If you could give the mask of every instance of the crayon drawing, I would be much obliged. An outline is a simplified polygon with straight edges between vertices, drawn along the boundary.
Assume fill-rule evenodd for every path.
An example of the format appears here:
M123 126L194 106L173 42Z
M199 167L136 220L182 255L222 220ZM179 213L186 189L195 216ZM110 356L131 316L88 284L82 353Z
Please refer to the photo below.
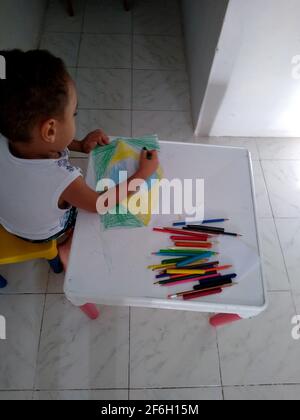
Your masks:
M93 152L94 167L97 185L96 190L101 191L98 185L101 179L108 178L113 180L117 184L126 180L119 177L121 171L127 171L128 177L132 176L138 168L141 150L145 147L149 150L159 150L159 145L157 136L148 136L150 137L137 138L133 139L127 138L119 138L111 142L110 145L103 147L97 147ZM162 178L162 170L160 166L157 171L147 180L145 188L138 193L141 198L144 193L148 204L147 211L144 213L132 214L128 208L128 203L130 199L126 199L117 205L114 212L116 214L108 213L100 217L105 229L120 227L136 228L146 226L150 223L153 209L157 201L159 180Z

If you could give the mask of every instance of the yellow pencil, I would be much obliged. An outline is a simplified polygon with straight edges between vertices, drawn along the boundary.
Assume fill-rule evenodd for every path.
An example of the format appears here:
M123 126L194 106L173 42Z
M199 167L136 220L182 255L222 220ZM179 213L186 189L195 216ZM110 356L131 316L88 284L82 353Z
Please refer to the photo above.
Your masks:
M157 269L164 268L176 267L176 264L172 263L168 263L170 264L163 264L155 265L151 265L146 268L150 269L155 270Z
M205 270L201 270L183 269L167 269L167 274L205 274L206 272Z

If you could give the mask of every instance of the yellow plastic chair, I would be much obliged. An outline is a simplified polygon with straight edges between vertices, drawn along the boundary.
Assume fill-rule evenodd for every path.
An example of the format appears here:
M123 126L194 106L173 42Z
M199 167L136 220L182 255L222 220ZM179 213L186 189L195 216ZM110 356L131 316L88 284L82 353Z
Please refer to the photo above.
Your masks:
M59 273L63 271L63 266L58 255L57 242L53 241L46 243L38 244L25 241L9 233L0 224L0 265L19 263L35 259L47 259L54 273ZM4 277L0 275L0 288L7 286L7 281Z

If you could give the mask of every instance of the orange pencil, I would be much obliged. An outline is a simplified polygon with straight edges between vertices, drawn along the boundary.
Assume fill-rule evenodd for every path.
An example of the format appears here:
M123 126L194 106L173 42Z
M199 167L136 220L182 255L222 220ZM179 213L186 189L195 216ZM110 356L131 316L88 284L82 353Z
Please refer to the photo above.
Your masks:
M184 241L182 242L175 242L175 246L179 247L183 247L206 248L212 248L212 243L206 242L198 242L200 241L194 242L188 242Z

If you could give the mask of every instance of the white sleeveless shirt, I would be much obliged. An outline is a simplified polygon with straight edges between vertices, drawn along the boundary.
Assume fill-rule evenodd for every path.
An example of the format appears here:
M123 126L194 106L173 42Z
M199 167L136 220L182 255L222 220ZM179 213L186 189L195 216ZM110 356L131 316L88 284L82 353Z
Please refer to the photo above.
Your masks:
M43 240L51 237L63 230L69 215L70 209L60 209L58 206L58 200L65 189L77 178L82 175L81 170L71 165L69 159L69 152L67 148L58 159L21 159L16 157L11 154L8 146L8 141L2 136L0 136L0 223L5 229L14 234L27 239L36 240Z

